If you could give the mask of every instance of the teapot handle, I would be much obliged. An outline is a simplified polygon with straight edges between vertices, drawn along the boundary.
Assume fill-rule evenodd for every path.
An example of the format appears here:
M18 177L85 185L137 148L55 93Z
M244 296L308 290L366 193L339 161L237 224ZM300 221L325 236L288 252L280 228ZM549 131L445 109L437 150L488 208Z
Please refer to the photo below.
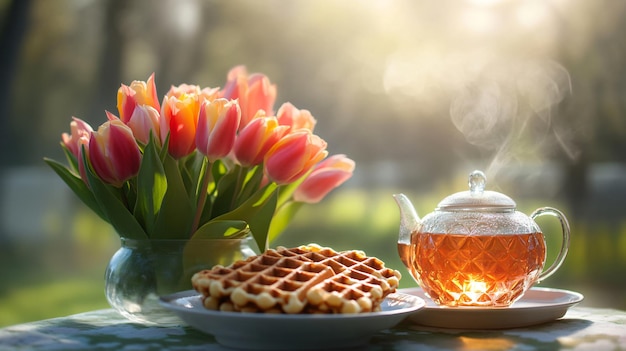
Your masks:
M562 264L568 252L570 243L570 227L567 219L561 211L551 207L543 207L535 210L530 216L533 220L538 217L545 215L549 215L558 218L561 225L562 233L563 236L560 251L557 257L551 266L542 273L538 278L536 282L540 282L555 273Z

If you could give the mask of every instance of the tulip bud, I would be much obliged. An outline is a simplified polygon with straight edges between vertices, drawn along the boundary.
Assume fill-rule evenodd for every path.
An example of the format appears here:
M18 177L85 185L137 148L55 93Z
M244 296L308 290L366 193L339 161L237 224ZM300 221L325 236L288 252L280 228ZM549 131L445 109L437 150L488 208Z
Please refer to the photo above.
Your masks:
M184 95L193 96L197 96L201 90L199 86L197 85L192 85L184 83L177 86L171 86L169 91L165 94L169 97L170 96L174 96L178 98L179 98Z
M150 138L150 134L153 133L154 137L160 142L160 113L151 106L145 105L138 105L133 112L133 113L129 120L126 124L130 127L136 139L143 144L148 144Z
M62 142L75 157L80 161L80 153L81 138L87 138L88 141L90 136L93 129L89 124L82 120L73 116L70 125L71 134L65 133L62 134Z
M127 123L131 118L135 110L136 106L145 105L150 106L157 111L160 111L159 101L158 99L154 77L154 73L149 77L147 82L141 81L133 81L130 86L122 84L117 93L117 106L121 121Z
M177 159L181 158L190 154L195 150L196 146L195 139L199 109L198 100L196 95L189 95L184 93L179 96L170 95L165 97L163 101L160 122L160 126L161 140L166 140L169 133L169 143L168 150L171 156Z
M172 86L168 92L166 96L174 96L180 98L183 94L196 97L199 104L205 101L212 101L218 98L220 93L218 88L202 88L197 85L191 85L183 83L177 86Z
M271 147L289 131L289 126L280 126L275 117L267 117L258 115L256 118L239 132L234 145L234 153L237 160L240 164L247 167L257 165L263 162L264 157Z
M291 126L292 130L307 129L313 131L317 121L308 110L302 109L298 109L289 102L282 104L277 113L277 117L279 124Z
M211 162L228 155L231 151L234 145L241 117L240 109L236 100L217 99L213 101L204 101L200 108L196 138L196 145L199 151L208 157Z
M218 88L202 88L199 93L200 102L207 101L212 101L218 98L219 98L220 93L220 89Z
M141 160L141 153L132 132L130 128L119 119L115 119L104 123L98 128L97 132L92 132L89 142L88 152L89 160L96 175L105 182L117 187L121 187L125 181L136 175L139 171Z
M269 150L264 159L265 171L270 180L278 184L286 184L294 182L310 171L313 166L325 158L328 153L326 149L327 144L323 139L307 130L301 130L287 135L280 140Z
M345 182L352 176L355 166L355 162L344 155L340 154L329 157L316 165L314 169L297 188L294 193L293 197L295 201L308 203L312 204L320 202L328 193Z
M268 115L273 115L273 108L276 98L276 86L272 84L267 76L257 73L248 75L245 66L237 66L229 71L224 89L221 91L220 96L229 100L238 99L241 110L241 129L249 124L255 117L259 110L263 110Z
M87 135L81 136L78 142L78 171L83 182L88 186L89 186L88 180L86 172L85 165L83 161L83 151L88 155L89 142L91 134Z

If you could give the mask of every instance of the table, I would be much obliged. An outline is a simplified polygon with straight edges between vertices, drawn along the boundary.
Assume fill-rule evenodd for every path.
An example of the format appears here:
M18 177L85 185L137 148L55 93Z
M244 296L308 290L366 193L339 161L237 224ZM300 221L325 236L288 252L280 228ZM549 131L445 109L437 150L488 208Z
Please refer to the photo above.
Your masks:
M403 323L392 329L381 331L373 336L366 350L514 350L626 350L626 311L580 307L574 307L560 320L532 327L503 330L468 331L425 327ZM201 350L233 350L217 345L213 337L185 326L163 327L134 324L125 319L112 309L105 309L58 318L17 325L0 329L0 350L178 350L182 351Z

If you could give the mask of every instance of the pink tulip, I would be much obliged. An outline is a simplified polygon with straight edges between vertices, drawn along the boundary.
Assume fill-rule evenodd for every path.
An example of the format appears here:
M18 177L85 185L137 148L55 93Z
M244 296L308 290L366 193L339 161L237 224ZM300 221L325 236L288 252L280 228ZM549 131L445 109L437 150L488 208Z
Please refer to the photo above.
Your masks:
M212 101L220 97L220 89L218 88L202 88L198 94L199 96L200 104L204 101Z
M106 122L99 127L97 131L91 133L88 150L89 160L95 173L99 177L105 182L117 187L121 187L125 181L136 175L139 171L141 160L141 153L130 128L118 119L114 119Z
M263 162L264 157L271 147L289 131L289 126L280 126L275 117L266 117L260 114L240 131L236 139L234 147L234 153L237 160L240 164L246 167L257 165Z
M231 151L234 145L241 117L241 112L236 100L217 99L210 102L205 100L200 109L196 134L196 145L199 151L208 157L209 161L213 162L218 159L227 156Z
M318 136L307 130L301 130L289 134L277 142L267 153L264 160L265 171L270 180L278 184L286 184L294 182L310 171L313 166L325 158L328 153L326 150L327 143Z
M130 86L122 84L117 93L117 107L120 118L124 123L128 123L132 116L136 107L143 105L152 106L156 111L160 111L159 101L158 99L154 77L154 73L148 78L147 82L141 81L133 81Z
M229 71L224 89L220 93L221 97L231 100L238 98L242 116L241 128L247 126L254 118L259 110L263 110L268 115L273 115L273 108L276 98L276 86L272 84L267 76L259 73L248 75L245 66L236 66Z
M195 139L199 109L198 99L197 95L191 95L184 93L178 96L170 95L166 95L163 101L160 122L160 128L161 140L165 141L169 133L169 141L168 152L175 158L181 158L190 154L194 151L196 146Z
M297 188L293 196L295 201L308 203L312 204L320 202L328 193L345 182L352 176L355 166L355 162L344 155L340 154L329 157L316 165L314 169Z
M289 102L282 104L277 113L277 117L279 124L291 126L293 130L303 129L307 129L313 131L317 121L311 114L308 110L302 109L298 109Z
M70 125L71 134L65 133L62 134L62 142L76 158L80 161L80 153L81 138L86 138L89 140L90 135L93 130L89 124L82 120L73 116Z
M85 165L83 161L83 152L85 152L88 158L89 141L91 134L87 135L81 136L79 140L78 163L78 170L81 178L86 185L89 186Z
M160 113L151 106L145 105L137 105L130 118L126 123L131 129L136 139L143 144L148 144L150 136L152 132L158 143L161 144L160 135Z

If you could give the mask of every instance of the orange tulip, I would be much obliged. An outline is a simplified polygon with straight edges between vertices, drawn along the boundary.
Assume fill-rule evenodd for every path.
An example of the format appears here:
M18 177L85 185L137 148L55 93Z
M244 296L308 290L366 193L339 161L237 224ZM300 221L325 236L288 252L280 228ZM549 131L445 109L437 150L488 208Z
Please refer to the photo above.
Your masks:
M161 140L164 141L169 133L169 141L168 152L175 158L181 158L190 154L194 151L196 146L195 139L199 109L198 99L197 95L191 95L183 93L178 96L170 95L165 95L162 105L160 124L160 128Z
M197 85L191 85L182 83L178 86L172 86L166 95L171 96L181 97L183 94L198 97L198 103L201 104L204 100L212 101L219 97L219 88L202 88Z
M169 96L174 96L179 98L184 95L186 95L197 96L199 93L201 89L199 86L184 83L177 86L171 86L169 91L168 91L166 95Z
M237 66L229 71L224 89L220 92L220 96L227 99L238 99L242 115L241 128L246 126L256 117L258 110L263 110L266 115L273 115L273 108L276 98L276 86L272 84L267 76L259 73L248 75L245 66Z
M80 138L86 138L88 141L93 129L89 124L82 120L73 116L70 125L71 134L65 133L62 134L62 142L74 156L78 159L80 164L80 154L79 154L82 143Z
M235 140L241 117L240 107L235 100L217 99L213 101L204 101L200 108L196 138L196 146L200 152L204 154L212 162L229 154L234 146Z
M277 113L277 117L279 124L291 126L293 130L303 129L307 129L313 131L317 121L308 110L302 109L298 109L289 102L282 104Z
M313 166L325 158L328 153L326 149L327 144L323 139L307 130L301 130L289 134L277 142L267 153L264 160L265 171L270 180L280 185L294 182L310 171Z
M141 161L141 153L130 128L119 119L115 119L104 123L98 128L97 132L92 132L88 149L89 160L95 173L99 177L105 182L117 187L121 187L125 181L138 174Z
M133 81L130 86L122 84L117 93L117 106L121 121L127 124L137 106L145 105L150 106L157 111L160 111L159 101L158 99L154 77L154 73L148 78L147 82L141 81Z
M237 160L240 164L247 167L257 165L263 162L264 157L270 148L288 132L289 126L280 126L276 118L263 116L259 113L252 121L240 131L235 142L234 149L234 153Z
M320 202L328 193L345 182L352 176L355 166L355 162L342 154L329 157L316 165L314 169L298 187L294 193L293 197L295 201L309 203L311 204Z

